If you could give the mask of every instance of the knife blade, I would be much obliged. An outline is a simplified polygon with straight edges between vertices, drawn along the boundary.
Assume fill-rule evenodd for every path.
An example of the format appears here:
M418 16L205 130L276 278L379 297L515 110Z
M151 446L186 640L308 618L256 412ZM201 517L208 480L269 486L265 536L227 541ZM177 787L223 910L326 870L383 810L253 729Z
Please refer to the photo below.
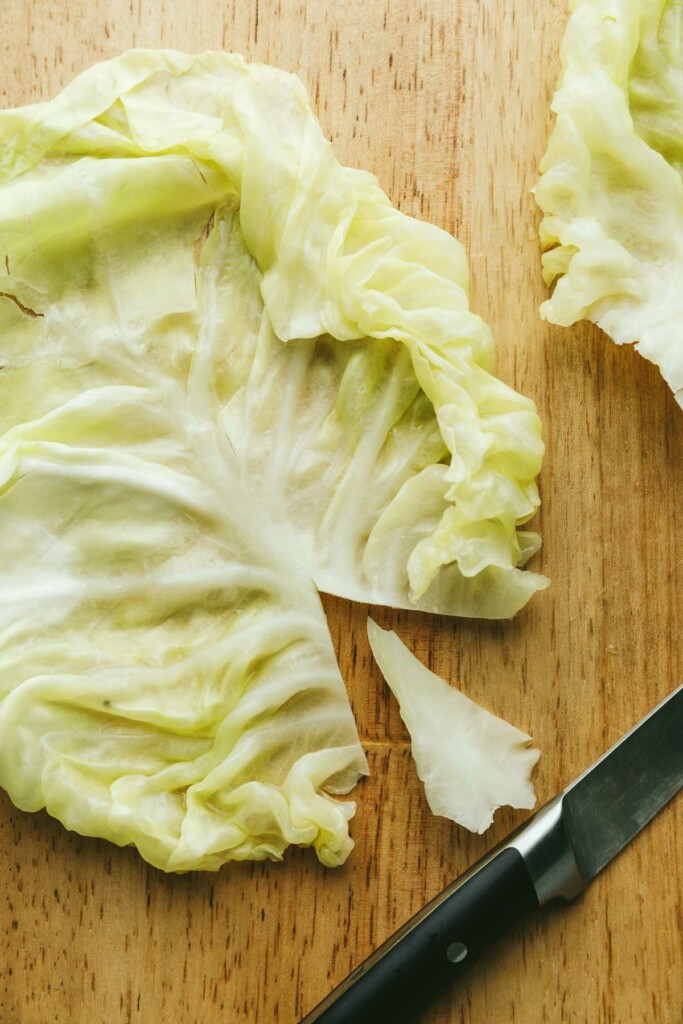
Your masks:
M408 1024L443 990L455 982L498 936L523 915L554 899L572 900L683 787L683 686L679 686L596 762L523 825L415 915L302 1020L299 1024Z

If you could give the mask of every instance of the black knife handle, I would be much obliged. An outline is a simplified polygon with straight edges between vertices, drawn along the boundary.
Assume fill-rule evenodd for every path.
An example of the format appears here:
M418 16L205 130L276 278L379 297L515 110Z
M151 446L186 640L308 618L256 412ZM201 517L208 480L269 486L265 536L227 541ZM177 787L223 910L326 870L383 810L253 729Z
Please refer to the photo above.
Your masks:
M496 938L524 914L538 906L538 899L523 858L516 849L508 847L495 854L447 889L405 925L331 993L301 1024L408 1024L439 994L459 978Z

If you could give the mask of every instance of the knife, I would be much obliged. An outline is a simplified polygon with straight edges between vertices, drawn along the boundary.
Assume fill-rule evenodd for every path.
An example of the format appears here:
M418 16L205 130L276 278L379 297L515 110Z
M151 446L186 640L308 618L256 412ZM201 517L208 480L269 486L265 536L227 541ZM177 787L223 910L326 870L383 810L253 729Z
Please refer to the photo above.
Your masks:
M299 1023L310 1024L408 1024L441 992L460 978L493 941L523 915L555 899L572 900L607 865L678 792L683 784L683 685L679 687L575 781L415 915Z

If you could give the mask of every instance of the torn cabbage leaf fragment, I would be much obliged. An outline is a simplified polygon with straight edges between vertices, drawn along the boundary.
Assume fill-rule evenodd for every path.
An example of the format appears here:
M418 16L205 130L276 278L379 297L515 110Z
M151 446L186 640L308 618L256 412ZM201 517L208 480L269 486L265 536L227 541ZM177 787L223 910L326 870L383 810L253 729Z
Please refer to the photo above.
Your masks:
M401 716L410 734L413 756L430 807L434 814L446 817L474 832L482 833L492 824L494 811L504 805L527 809L534 808L536 798L530 775L540 756L540 751L531 747L531 737L481 707L424 666L406 647L393 631L385 631L368 618L368 634L373 654L387 683L399 702Z
M20 808L46 808L70 828L137 846L146 860L168 870L219 867L225 860L281 856L287 844L313 845L325 864L340 863L349 852L348 819L354 807L328 796L348 791L366 766L315 588L357 599L461 615L509 617L548 581L522 567L540 541L523 527L539 505L535 480L543 450L534 404L493 377L490 330L467 306L467 269L463 250L451 236L396 212L371 175L339 166L323 137L298 78L227 54L133 51L84 73L51 102L0 113L0 543L4 552L0 598L0 782Z
M556 282L552 296L541 307L542 316L564 327L585 318L599 325L618 344L635 342L639 353L658 366L679 403L683 404L683 103L683 2L679 0L575 0L562 46L562 75L551 107L557 115L534 196L545 215L540 226L545 282Z

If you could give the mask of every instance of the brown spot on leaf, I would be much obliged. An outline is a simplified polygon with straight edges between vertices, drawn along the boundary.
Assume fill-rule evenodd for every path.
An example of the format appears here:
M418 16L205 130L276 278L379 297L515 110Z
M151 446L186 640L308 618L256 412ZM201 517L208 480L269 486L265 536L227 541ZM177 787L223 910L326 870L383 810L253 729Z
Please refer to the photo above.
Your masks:
M201 178L206 185L207 181L207 180L201 169L194 159L192 162Z
M215 218L215 211L212 212L201 234L197 240L194 247L194 259L196 266L200 265L201 254L205 243L213 229Z
M8 299L14 303L24 314L32 318L44 317L44 314L36 311L30 307L21 302L16 295L8 292L0 291L0 298L3 297Z

